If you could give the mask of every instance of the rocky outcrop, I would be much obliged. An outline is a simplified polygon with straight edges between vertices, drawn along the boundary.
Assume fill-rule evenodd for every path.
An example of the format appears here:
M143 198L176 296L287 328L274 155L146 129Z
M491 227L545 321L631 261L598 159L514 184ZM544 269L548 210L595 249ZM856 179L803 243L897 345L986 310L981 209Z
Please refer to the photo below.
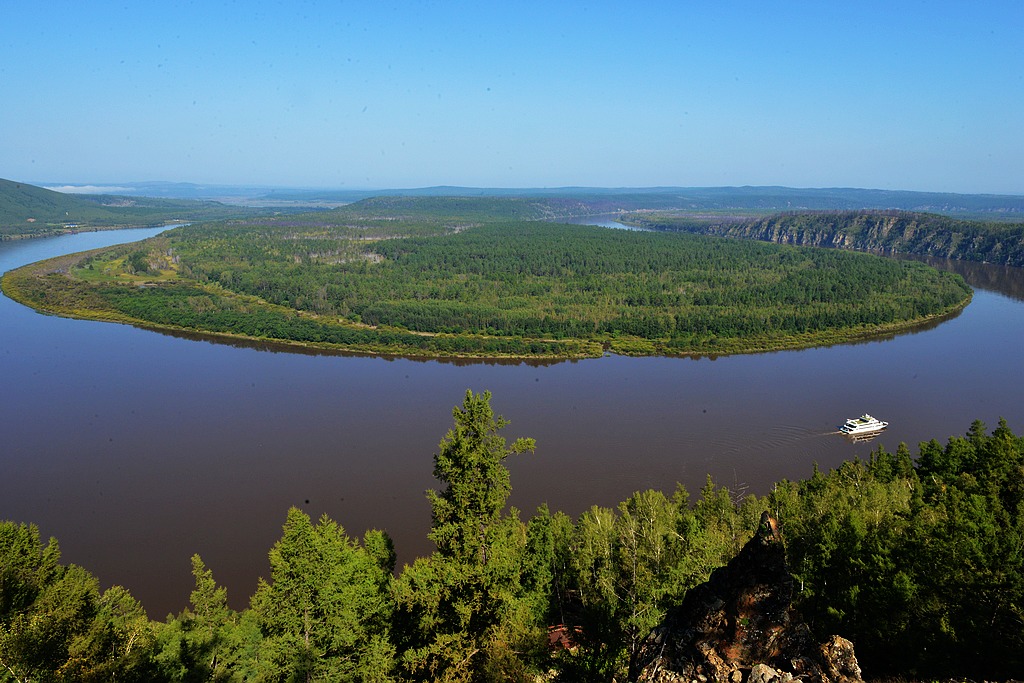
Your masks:
M784 546L777 521L766 512L762 516L758 532L729 564L714 571L708 582L688 591L681 605L672 609L644 643L641 658L644 666L637 680L653 683L783 683L797 678L808 683L854 683L862 680L852 643L836 635L821 645L791 607L795 581L788 569Z
M641 214L631 214L627 222L637 226L764 241L784 244L860 250L888 254L910 254L967 261L975 261L1024 267L1024 227L1021 223L1001 224L964 220L941 215L903 211L816 211L790 212L746 220L733 217L722 220L692 220L685 216L667 217L661 213L648 218Z
M724 225L712 232L729 236L749 238L785 244L845 248L892 254L915 254L970 261L978 261L1019 266L1024 264L1024 233L1019 225L996 229L984 223L959 220L943 216L894 211L864 211L860 212L811 212L800 214L781 214L741 224Z

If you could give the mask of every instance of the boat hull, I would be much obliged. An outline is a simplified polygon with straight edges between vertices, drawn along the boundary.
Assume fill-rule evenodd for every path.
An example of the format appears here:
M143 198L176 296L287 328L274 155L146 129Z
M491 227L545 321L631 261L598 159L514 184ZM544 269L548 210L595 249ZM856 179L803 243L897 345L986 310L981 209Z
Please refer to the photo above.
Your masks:
M839 427L839 431L849 435L857 435L873 433L877 433L886 430L888 425L886 424L881 426L857 429L848 429L843 426Z
M857 418L853 418L849 419L842 425L838 427L838 431L851 436L874 434L883 431L888 427L888 423L878 420L867 414Z

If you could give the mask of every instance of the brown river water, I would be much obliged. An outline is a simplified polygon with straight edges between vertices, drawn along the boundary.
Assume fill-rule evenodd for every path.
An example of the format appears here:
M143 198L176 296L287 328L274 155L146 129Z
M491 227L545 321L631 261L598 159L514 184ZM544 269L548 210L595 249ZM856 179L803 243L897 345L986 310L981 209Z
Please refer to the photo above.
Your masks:
M260 576L268 576L267 552L279 537L288 506L296 505L315 518L327 513L355 536L370 528L384 528L395 541L401 564L429 551L430 514L424 491L433 486L432 457L467 389L493 392L492 406L511 421L505 436L534 436L538 451L511 458L513 504L528 517L542 502L574 516L591 505L613 506L639 488L672 491L679 481L696 497L708 474L736 491L764 493L778 480L807 478L816 462L823 470L875 449L965 433L975 418L992 428L1002 416L1016 433L1024 432L1024 270L973 264L938 264L961 272L975 288L974 300L961 314L940 324L882 340L823 348L711 359L609 357L552 364L451 362L291 353L260 345L232 345L104 323L47 317L0 297L0 519L37 523L44 537L58 537L65 561L84 565L105 585L124 584L157 619L185 608L192 585L189 557L199 552L236 609L246 606ZM139 239L157 230L93 233L0 244L0 271L58 254ZM889 430L870 443L853 443L835 433L836 424L866 412L891 423Z

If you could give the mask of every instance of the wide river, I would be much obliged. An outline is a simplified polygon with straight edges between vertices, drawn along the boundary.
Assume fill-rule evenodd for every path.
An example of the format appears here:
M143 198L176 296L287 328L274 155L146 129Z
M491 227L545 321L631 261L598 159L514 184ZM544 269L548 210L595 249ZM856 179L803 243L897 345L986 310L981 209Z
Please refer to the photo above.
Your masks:
M58 537L65 561L86 566L105 585L124 584L157 619L185 608L192 585L189 557L199 552L238 609L246 606L260 576L268 576L267 552L279 537L288 506L296 505L316 518L325 513L358 536L368 528L384 528L394 538L401 563L428 552L429 507L423 492L433 486L432 457L467 389L492 391L495 410L512 421L505 435L536 437L538 451L511 459L513 502L528 517L541 502L574 515L594 504L611 507L638 489L657 488L669 493L681 481L695 498L707 475L734 490L765 493L776 480L807 478L815 462L824 470L872 450L964 433L977 418L992 428L1004 416L1016 433L1024 431L1024 271L970 263L960 270L976 289L973 301L960 315L936 326L884 340L798 351L710 359L613 357L545 365L447 362L291 353L170 336L122 325L48 317L0 297L0 519L37 523L44 537ZM50 256L144 238L159 229L92 233L0 244L0 272ZM834 433L837 423L867 411L892 425L872 443L852 443Z

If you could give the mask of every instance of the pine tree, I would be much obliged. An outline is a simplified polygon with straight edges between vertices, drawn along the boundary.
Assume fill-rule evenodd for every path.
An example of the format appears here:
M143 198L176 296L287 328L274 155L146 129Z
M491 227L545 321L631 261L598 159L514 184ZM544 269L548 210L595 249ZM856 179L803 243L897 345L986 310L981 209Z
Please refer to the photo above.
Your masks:
M521 641L529 638L537 616L530 599L524 599L523 582L526 530L514 511L506 516L501 515L512 487L504 461L509 455L534 450L534 440L521 438L509 445L498 432L509 423L492 412L489 391L479 395L468 390L463 404L453 410L455 424L441 442L434 460L434 475L446 486L441 492L429 491L427 495L433 509L433 524L429 536L438 549L430 558L421 558L405 568L398 583L399 620L404 630L401 646L406 667L413 676L431 680L457 680L516 679L522 676L522 661L509 654L523 647Z

